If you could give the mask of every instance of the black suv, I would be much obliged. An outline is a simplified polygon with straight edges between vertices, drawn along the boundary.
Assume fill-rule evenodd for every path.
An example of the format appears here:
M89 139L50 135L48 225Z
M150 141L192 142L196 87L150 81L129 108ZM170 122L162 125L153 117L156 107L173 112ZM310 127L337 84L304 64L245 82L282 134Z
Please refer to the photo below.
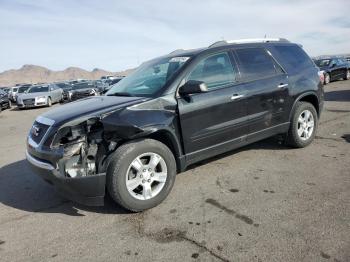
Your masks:
M106 190L115 201L125 208L134 211L140 211L154 207L163 201L172 189L177 173L185 170L187 166L193 163L277 134L284 134L289 145L300 148L310 145L315 136L324 99L323 88L317 68L313 62L300 46L282 39L257 39L238 41L220 41L208 47L194 50L177 50L169 54L144 63L134 72L112 87L105 96L90 97L52 110L38 117L28 135L26 156L32 167L48 182L55 185L60 192L68 198L87 205L102 205Z
M327 58L319 59L315 60L315 64L324 72L324 84L328 84L332 81L341 79L348 80L350 79L350 66L348 62L345 58L334 57L331 57Z

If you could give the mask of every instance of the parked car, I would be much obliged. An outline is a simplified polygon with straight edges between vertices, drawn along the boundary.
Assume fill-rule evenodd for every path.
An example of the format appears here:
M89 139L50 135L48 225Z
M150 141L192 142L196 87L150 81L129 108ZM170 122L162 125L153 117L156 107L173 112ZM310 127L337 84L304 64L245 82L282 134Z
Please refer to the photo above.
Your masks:
M52 104L60 102L62 99L62 89L57 86L58 85L52 84L46 84L42 85L35 85L29 88L26 92L27 93L20 94L17 98L17 105L19 109L35 107L46 106L50 107Z
M333 57L329 57L331 58L326 58L315 60L315 64L324 72L324 84L328 84L332 81L342 79L346 80L350 79L350 68L349 64L346 60L345 58Z
M99 92L100 93L104 93L102 92L106 89L105 88L109 86L107 82L102 80L95 80L91 82L95 85L95 87Z
M106 92L111 89L113 85L114 85L120 82L124 77L117 77L119 78L110 79L106 80L105 83L106 84L102 92L102 94L108 93Z
M0 89L2 90L8 94L10 90L10 88L8 87L3 87L1 88Z
M58 87L62 89L62 101L60 102L64 102L69 101L69 91L72 90L72 86L74 86L68 82L58 82L56 83L55 83Z
M14 101L17 102L17 99L19 95L26 93L28 89L33 85L29 84L25 84L23 85L19 85L16 94L15 92L15 97Z
M69 100L72 101L78 100L87 97L92 96L96 96L100 94L98 88L90 81L84 81L86 82L82 82L74 84L73 84L72 88L69 92Z
M7 93L2 89L0 89L0 112L4 109L12 108L11 107L11 102Z
M283 134L288 144L294 147L301 148L310 144L315 136L324 100L323 86L318 75L319 70L300 46L283 39L255 39L251 40L220 41L206 48L177 51L144 63L135 71L109 90L105 96L92 97L68 104L40 115L35 121L28 136L26 157L35 171L56 187L65 197L87 205L102 205L106 189L113 199L127 210L140 211L154 207L165 199L173 187L176 174L185 170L187 166L196 162L274 135Z
M18 91L18 87L16 85L15 87L11 87L8 94L9 98L12 102L15 102L16 100L16 95Z

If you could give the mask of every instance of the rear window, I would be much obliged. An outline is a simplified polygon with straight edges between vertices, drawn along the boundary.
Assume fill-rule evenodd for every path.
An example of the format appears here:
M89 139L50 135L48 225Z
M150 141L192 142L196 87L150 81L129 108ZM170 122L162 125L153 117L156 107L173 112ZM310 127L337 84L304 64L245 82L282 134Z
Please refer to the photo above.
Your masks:
M264 48L247 48L245 49L239 49L235 50L236 56L237 54L238 64L241 72L242 78L247 79L255 79L262 78L274 75L277 73L276 70L275 65L271 57Z
M300 70L304 68L314 66L313 62L311 60L307 54L302 50L302 48L296 45L276 45L275 48L279 55L282 59L281 62L287 71L291 72L289 71L295 72Z

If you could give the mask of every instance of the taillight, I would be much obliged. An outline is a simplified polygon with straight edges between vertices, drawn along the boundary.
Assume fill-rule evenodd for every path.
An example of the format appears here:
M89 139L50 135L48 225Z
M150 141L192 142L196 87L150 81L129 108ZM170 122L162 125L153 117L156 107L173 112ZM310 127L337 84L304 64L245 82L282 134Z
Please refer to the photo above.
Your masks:
M318 73L321 83L324 83L324 71L318 71Z

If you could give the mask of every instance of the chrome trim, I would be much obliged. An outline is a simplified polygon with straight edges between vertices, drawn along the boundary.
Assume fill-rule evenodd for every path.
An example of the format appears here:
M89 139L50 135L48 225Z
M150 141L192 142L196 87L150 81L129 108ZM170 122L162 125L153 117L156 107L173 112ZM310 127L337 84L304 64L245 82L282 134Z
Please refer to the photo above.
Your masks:
M280 84L276 87L279 88L287 87L289 85L287 84Z
M244 97L244 95L232 95L231 98L231 100L234 100Z
M28 140L27 138L28 142L28 143L31 147L36 148L38 147L38 145L30 136L29 134L28 136Z
M53 120L42 116L38 116L35 121L40 122L38 123L44 124L50 126L51 126L56 122Z
M27 150L26 153L26 158L31 164L35 166L43 169L50 170L50 171L56 169L51 164L38 160L30 155Z

